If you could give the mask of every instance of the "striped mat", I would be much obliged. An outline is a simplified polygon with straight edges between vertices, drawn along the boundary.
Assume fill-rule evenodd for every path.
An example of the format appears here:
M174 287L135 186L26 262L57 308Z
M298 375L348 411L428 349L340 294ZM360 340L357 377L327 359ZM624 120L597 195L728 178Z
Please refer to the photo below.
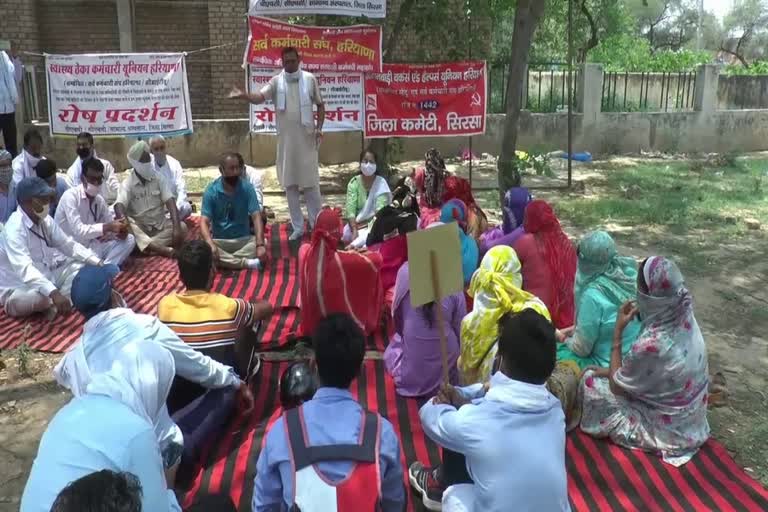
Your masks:
M275 309L275 315L261 326L260 339L262 350L286 350L292 348L299 324L298 242L288 242L290 224L274 224L268 226L266 235L270 245L272 260L266 270L223 271L217 274L213 284L213 290L232 297L246 299L263 299L269 301ZM124 266L124 271L116 277L115 285L133 310L140 313L156 314L157 305L161 298L170 293L180 291L183 287L179 280L175 260L154 256L132 258ZM48 322L41 314L22 319L10 318L0 309L0 349L15 348L25 342L32 349L50 352L64 352L78 339L82 331L83 319L76 311ZM368 339L368 349L384 351L388 337L388 322L382 322L382 328ZM192 217L190 224L190 237L198 236L198 217Z
M575 511L719 511L768 511L768 492L736 465L723 446L715 441L709 441L691 462L680 468L666 465L658 458L639 451L626 450L607 442L593 439L577 430L567 437L568 490L572 507ZM280 415L278 396L279 377L289 362L264 362L255 392L256 407L251 417L234 419L224 434L204 448L199 461L193 468L187 468L193 475L184 495L182 506L189 506L200 493L229 493L240 511L250 511L255 466L267 426ZM367 360L360 378L353 385L353 393L366 408L379 412L391 422L401 442L403 467L416 460L432 465L440 462L439 450L424 434L420 424L416 401L396 395L393 381L387 373L381 360ZM422 510L418 497L410 494L408 511ZM514 471L514 461L509 470Z

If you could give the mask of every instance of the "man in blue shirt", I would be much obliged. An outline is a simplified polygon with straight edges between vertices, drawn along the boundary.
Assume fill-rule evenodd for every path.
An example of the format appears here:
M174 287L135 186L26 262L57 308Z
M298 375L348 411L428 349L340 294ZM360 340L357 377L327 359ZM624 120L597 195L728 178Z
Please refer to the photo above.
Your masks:
M243 158L239 153L225 153L222 158L219 167L221 176L208 185L203 195L201 233L204 240L210 245L216 262L219 267L231 269L262 268L267 256L263 233L263 225L261 217L261 207L254 189L247 179L243 179L245 166ZM254 228L254 235L249 234L251 222Z
M296 409L290 409L276 421L268 433L257 463L252 508L253 512L268 512L291 509L294 504L303 512L378 510L385 512L402 512L406 505L399 442L390 422L376 414L366 412L355 400L348 389L361 370L365 351L365 336L355 322L347 314L333 314L321 320L313 337L316 367L320 387L313 398ZM373 446L373 453L366 452ZM381 508L375 508L376 501Z
M55 161L48 159L42 159L35 165L34 169L37 176L45 181L50 187L56 191L56 195L50 204L50 216L54 218L58 203L64 192L70 188L70 186L65 177L57 175L57 169Z

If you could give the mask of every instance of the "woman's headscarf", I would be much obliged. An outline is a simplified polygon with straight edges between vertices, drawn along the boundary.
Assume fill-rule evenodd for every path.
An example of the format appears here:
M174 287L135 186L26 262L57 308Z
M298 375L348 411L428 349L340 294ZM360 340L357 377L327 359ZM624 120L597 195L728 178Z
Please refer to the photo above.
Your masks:
M503 221L502 226L504 234L509 234L515 229L523 225L523 221L526 207L532 200L532 196L529 190L523 187L514 187L507 190L504 197L503 204Z
M648 295L638 291L637 297L639 314L642 324L640 335L623 361L622 366L614 375L614 380L634 397L651 404L657 413L667 415L670 425L678 417L689 422L695 414L706 415L706 403L701 399L707 391L708 379L708 365L705 343L693 313L693 301L678 267L671 261L663 257L651 257L646 262L643 269L644 279L648 288ZM700 422L706 423L705 417Z
M596 231L586 234L580 241L578 247L578 268L574 287L576 308L580 304L583 294L588 287L596 287L605 298L615 305L619 306L636 295L637 265L634 259L619 256L613 239L606 231Z
M136 341L128 344L121 348L108 371L95 375L86 388L86 394L106 395L125 404L135 413L145 419L152 425L156 423L165 404L175 375L174 359L168 350L158 343L149 341Z
M425 201L427 206L431 208L436 208L441 206L445 189L445 184L446 168L445 163L438 150L431 148L425 155L424 192Z
M466 234L468 214L466 205L460 199L452 199L445 204L441 210L440 221L446 224L454 221L458 223L462 254L462 267L465 285L469 283L478 265L479 255L479 249L476 241L471 237Z
M534 200L528 204L525 211L524 226L526 233L533 234L539 245L550 272L553 302L550 307L554 325L560 328L573 325L575 313L573 289L576 271L577 261L576 251L568 237L563 231L557 218L551 206L543 200Z
M371 252L362 254L354 251L342 251L338 250L343 230L343 221L339 209L324 208L318 215L310 245L301 247L300 256L300 285L302 309L302 333L310 336L321 319L331 313L348 313L368 335L378 326L383 294L380 273L382 259L380 254Z
M494 359L496 355L499 330L498 322L505 313L516 313L529 308L550 319L550 315L544 303L536 297L522 289L521 264L515 251L510 246L497 246L490 249L483 259L478 270L473 275L468 293L474 297L474 309L462 320L461 331L461 355L459 366L464 384L483 382L490 377Z

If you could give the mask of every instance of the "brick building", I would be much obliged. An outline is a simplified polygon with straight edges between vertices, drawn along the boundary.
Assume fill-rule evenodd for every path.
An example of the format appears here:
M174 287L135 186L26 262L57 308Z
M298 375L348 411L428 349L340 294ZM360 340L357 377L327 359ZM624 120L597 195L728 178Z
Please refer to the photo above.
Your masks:
M104 53L111 52L190 51L222 45L227 45L210 51L189 54L187 59L192 111L196 119L227 118L245 118L248 112L244 105L227 99L227 94L232 85L244 82L244 73L241 66L247 35L246 14L248 0L0 0L0 39L11 39L21 51L37 53ZM441 16L428 15L426 2L415 0L410 13L402 19L397 16L405 0L389 0L384 32L384 40L396 24L402 25L387 60L394 62L418 62L462 59L469 56L468 34L479 34L473 45L473 58L482 58L488 54L488 42L481 40L489 25L488 18L475 15L471 32L464 13L466 0L441 0ZM40 118L47 119L45 100L45 76L41 57L22 55L25 64L35 66L38 95L40 99ZM486 0L476 0L473 4L486 5ZM475 12L483 12L483 8L475 8Z

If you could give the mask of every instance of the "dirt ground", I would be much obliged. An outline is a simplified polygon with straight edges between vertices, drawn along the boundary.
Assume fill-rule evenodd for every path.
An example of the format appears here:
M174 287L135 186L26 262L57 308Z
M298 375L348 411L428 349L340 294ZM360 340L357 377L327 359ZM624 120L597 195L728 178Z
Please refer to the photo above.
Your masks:
M713 245L704 243L708 235L707 229L672 238L665 230L646 229L607 222L607 226L615 235L624 253L639 258L652 254L662 254L674 257L679 261L695 300L696 315L707 341L710 359L710 373L720 372L726 380L729 395L726 405L710 411L709 417L714 437L725 444L748 473L768 485L768 400L766 386L768 375L768 294L764 286L768 263L764 257L768 244L768 238L764 231L757 231L746 241L742 238ZM52 381L52 369L61 355L36 353L24 349L5 352L2 356L4 366L0 374L0 512L18 510L18 503L41 436L50 418L70 397ZM345 182L355 170L351 165L325 167L322 172L323 188L335 193L325 193L326 203L342 205ZM589 194L595 174L577 167L575 192L537 191L536 196L553 201L568 200L569 194ZM279 220L287 219L285 200L277 187L273 168L265 171L265 203L274 209ZM219 172L214 168L188 170L190 192L201 191L205 183ZM492 188L496 178L492 166L480 164L473 173L475 188ZM492 219L499 219L498 203L493 200L495 194L479 192L478 196ZM566 184L561 169L556 180L527 176L526 185ZM561 219L572 237L579 237L581 230L569 224L568 219ZM466 176L466 166L450 165L452 169ZM407 163L398 167L405 172L412 164Z

